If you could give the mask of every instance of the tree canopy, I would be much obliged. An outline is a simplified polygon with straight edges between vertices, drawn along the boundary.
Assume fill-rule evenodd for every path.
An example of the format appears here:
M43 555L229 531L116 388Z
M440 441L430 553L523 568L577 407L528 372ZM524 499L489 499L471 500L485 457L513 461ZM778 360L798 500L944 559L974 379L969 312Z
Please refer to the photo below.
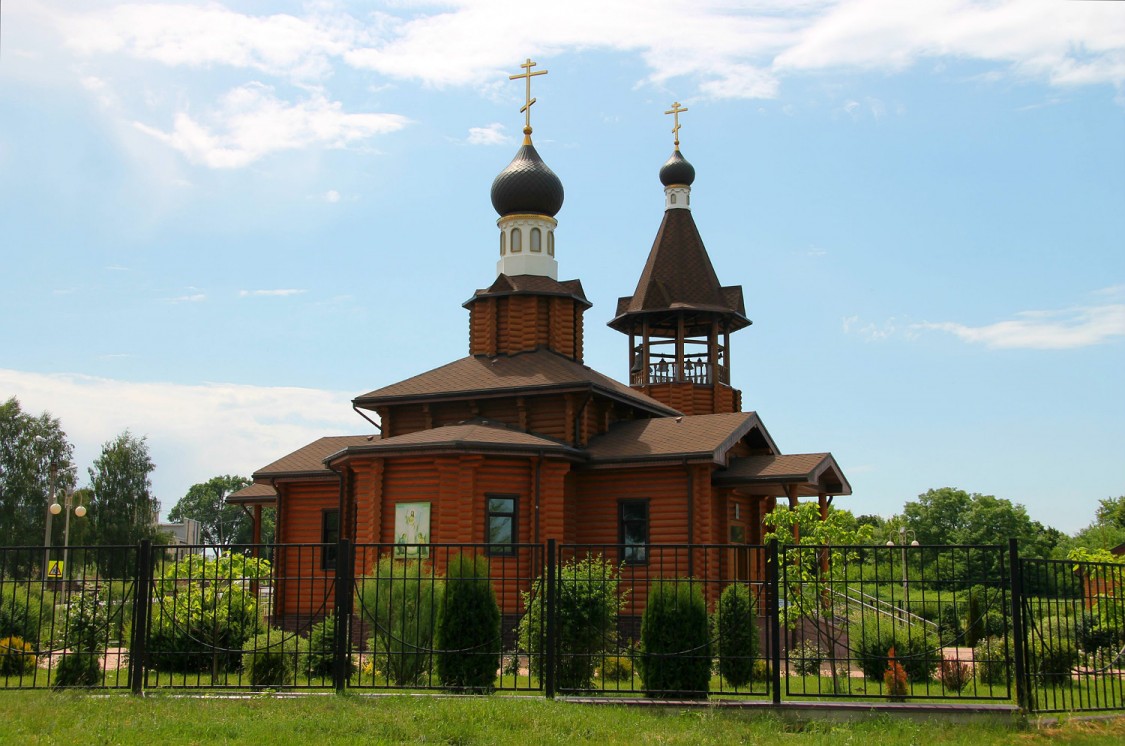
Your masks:
M157 504L151 492L150 474L156 468L149 455L146 437L135 437L127 430L103 445L100 454L88 472L93 494L90 507L91 529L98 544L113 545L134 544L145 538L152 538L156 535L155 516ZM122 562L121 566L106 567L102 570L111 575L119 575L124 569L125 556L119 553L106 554L107 561Z
M225 503L225 497L251 484L251 479L241 476L224 475L213 477L206 482L194 484L169 512L168 519L176 523L190 518L200 523L201 539L204 543L226 546L250 544L252 537L252 521L239 506ZM263 524L267 523L267 515L272 518L272 511L266 511L263 517ZM262 541L269 541L266 530L264 525Z

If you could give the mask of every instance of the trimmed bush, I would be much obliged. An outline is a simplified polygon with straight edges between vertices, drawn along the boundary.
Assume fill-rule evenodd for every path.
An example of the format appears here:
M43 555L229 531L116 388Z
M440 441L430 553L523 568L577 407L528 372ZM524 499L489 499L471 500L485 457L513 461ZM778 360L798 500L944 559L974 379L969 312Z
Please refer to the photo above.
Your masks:
M95 687L101 682L100 654L96 652L79 651L65 654L56 667L52 684L52 688L85 687Z
M0 639L0 676L16 676L33 672L36 666L36 654L33 646L16 635Z
M861 669L866 679L873 681L881 681L888 666L890 648L896 649L896 660L904 669L910 682L921 683L931 680L940 662L940 645L936 636L932 633L888 623L875 625L865 625L858 635L853 628L851 637Z
M902 665L897 662L893 645L888 651L887 658L887 666L883 675L885 691L891 701L905 701L908 690L907 681L907 673Z
M610 656L605 659L600 671L600 675L603 681L622 682L631 681L633 673L633 666L632 662L628 657L620 656Z
M789 661L795 673L802 676L816 676L820 674L820 667L823 660L823 655L817 643L811 640L804 640L789 652Z
M627 599L627 593L618 594L620 569L599 555L594 555L578 560L569 560L558 571L556 618L557 657L556 662L556 683L560 690L590 689L593 685L597 666L606 653L617 650L617 618ZM544 607L546 592L546 578L540 577L535 582L531 591L522 595L526 611L518 627L520 646L530 654L530 670L542 683L546 635L546 618Z
M1039 620L1029 632L1029 654L1028 669L1046 683L1053 684L1068 684L1072 682L1071 672L1079 659L1079 653L1075 643L1075 632L1068 617L1049 617Z
M641 624L641 675L647 696L669 698L705 698L708 693L711 669L711 658L707 609L699 585L686 579L678 580L657 579L650 584L648 600Z
M759 640L753 614L753 604L748 586L735 584L726 588L721 595L717 611L714 617L714 637L717 641L718 670L720 674L731 686L738 687L748 685L753 677L753 666L758 653Z
M244 643L241 656L243 669L250 684L256 687L279 687L294 684L298 659L298 639L295 634L276 629L267 629Z
M362 613L375 632L370 643L375 653L374 669L385 674L388 682L400 686L419 684L432 668L434 633L443 594L443 579L431 572L429 563L383 557L363 581L359 593Z
M1005 640L1000 637L987 637L974 648L974 668L977 679L983 684L998 685L1007 684L1009 667L1014 660L1014 652L1012 642L1008 640L1005 651Z
M984 623L984 601L982 597L984 593L982 588L973 588L969 594L964 645L968 647L975 647L978 641L987 635Z
M444 687L458 691L491 692L494 688L496 675L500 665L501 646L500 613L491 584L488 558L458 553L448 563L442 604L438 618L437 630L438 648L436 660L439 679Z

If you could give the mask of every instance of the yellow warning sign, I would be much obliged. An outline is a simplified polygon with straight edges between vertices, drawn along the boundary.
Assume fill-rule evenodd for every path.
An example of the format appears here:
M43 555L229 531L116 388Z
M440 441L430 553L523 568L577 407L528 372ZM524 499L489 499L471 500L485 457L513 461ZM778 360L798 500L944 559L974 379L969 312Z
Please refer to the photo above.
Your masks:
M63 577L64 563L60 560L50 560L48 566L47 578L60 579Z

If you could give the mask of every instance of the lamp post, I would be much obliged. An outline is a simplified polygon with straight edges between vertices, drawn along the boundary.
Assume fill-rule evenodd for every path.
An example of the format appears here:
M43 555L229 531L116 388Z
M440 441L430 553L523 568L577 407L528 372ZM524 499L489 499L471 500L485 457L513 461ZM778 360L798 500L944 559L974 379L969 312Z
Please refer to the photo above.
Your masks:
M900 526L898 530L900 541L902 560L902 575L903 595L904 603L908 601L908 585L907 562L907 534L911 537L910 546L916 547L919 546L914 530L908 528L904 526ZM890 547L896 546L893 539L889 539L885 544Z
M65 510L63 560L62 568L64 575L68 572L69 528L71 512L80 519L87 514L87 508L80 503L74 506L74 492L72 488L68 488L65 494L64 504L60 504L57 500L49 506L49 516L58 515Z

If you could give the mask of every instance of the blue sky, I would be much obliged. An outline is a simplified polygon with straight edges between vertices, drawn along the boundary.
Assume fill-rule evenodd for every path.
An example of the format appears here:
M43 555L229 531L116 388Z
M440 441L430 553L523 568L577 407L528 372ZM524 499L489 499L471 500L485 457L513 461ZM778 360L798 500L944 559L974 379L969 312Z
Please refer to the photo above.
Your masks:
M524 85L507 79L528 55L550 74L535 78L534 142L567 189L557 237L560 278L581 278L594 307L586 315L587 364L624 379L627 340L606 327L618 296L631 295L663 213L657 170L672 150L670 104L683 102L682 150L696 168L693 213L722 282L743 285L752 326L733 337L733 380L785 453L831 450L856 492L840 502L857 512L889 515L928 488L949 485L1023 502L1035 518L1069 532L1089 523L1098 499L1125 493L1125 3L1039 1L663 2L151 2L20 0L0 7L0 396L61 418L84 469L121 429L147 435L155 462L154 486L167 511L192 483L226 472L246 474L318 436L369 430L349 404L351 397L463 356L467 350L466 298L495 279L497 232L488 187L518 147Z

